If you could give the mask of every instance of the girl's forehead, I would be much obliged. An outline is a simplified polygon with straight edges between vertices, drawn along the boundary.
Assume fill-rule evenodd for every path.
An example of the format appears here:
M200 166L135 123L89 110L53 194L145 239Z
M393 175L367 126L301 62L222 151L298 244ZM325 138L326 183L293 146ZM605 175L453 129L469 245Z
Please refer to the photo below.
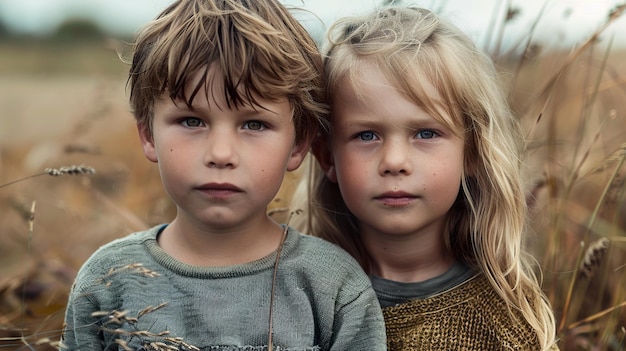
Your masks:
M436 82L417 64L406 65L404 70L397 69L392 65L377 61L371 61L359 59L339 78L335 88L336 92L347 91L356 99L370 99L383 104L387 102L375 93L367 95L365 87L373 85L394 90L419 107L427 110L436 118L447 124L451 127L455 126L462 127L463 123L461 110L458 103L449 94L441 82ZM336 98L333 102L338 102Z
M345 84L348 79L352 87L357 90L364 82L371 81L370 76L376 76L376 84L386 85L408 96L411 96L413 100L424 101L432 101L440 104L443 100L439 88L433 84L432 79L420 68L418 64L404 64L401 70L395 65L389 64L383 60L372 61L363 59L357 59L354 65L348 68L348 72L340 77L340 84Z

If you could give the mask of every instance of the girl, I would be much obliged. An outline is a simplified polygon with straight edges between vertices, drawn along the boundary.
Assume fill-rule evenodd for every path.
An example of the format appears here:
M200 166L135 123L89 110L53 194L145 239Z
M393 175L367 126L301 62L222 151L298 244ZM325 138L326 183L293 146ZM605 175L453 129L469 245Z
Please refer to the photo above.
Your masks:
M313 150L321 169L314 180L309 231L341 246L355 257L370 276L382 307L387 327L388 348L392 350L542 350L555 348L554 316L522 248L526 207L520 177L521 132L497 83L496 73L490 60L473 43L470 38L429 11L417 8L383 8L367 16L340 20L330 30L330 46L326 60L327 91L332 107L328 134L321 135Z

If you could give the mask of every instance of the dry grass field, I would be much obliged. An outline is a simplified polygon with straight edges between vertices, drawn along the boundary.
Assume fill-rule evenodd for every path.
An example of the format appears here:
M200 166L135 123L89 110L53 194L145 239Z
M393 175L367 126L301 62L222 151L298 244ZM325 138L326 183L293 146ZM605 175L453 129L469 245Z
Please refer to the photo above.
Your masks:
M174 209L162 190L156 167L143 158L128 105L125 87L127 66L119 60L115 51L116 43L111 41L64 46L0 44L0 349L52 350L59 337L67 295L78 268L93 251L110 240L170 219ZM622 350L626 348L626 168L623 164L626 157L626 52L591 42L588 46L565 53L544 52L533 57L498 59L511 101L526 130L528 145L524 175L531 207L529 245L543 271L543 285L556 311L561 350ZM280 220L298 173L289 178L272 207ZM66 174L56 177L45 173L46 168L58 169L73 165L85 165L94 169L96 174Z
M99 246L115 238L165 222L173 217L174 208L162 189L157 168L143 156L127 101L126 84L127 65L118 58L115 41L56 46L33 43L26 45L0 43L0 181L0 349L53 350L58 340L68 293L78 268ZM301 173L297 171L290 174L270 208L275 218L280 221L286 220L286 202ZM67 174L53 177L45 172L46 168L59 169L73 165L92 167L96 174ZM11 184L15 180L30 176L34 177Z

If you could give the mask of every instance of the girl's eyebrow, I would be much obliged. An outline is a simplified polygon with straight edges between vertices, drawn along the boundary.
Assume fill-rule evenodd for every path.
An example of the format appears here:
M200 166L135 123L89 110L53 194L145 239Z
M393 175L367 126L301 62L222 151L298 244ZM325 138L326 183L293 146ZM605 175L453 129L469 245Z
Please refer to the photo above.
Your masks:
M384 117L361 118L357 119L352 119L339 123L340 125L349 126L361 126L376 125L381 124L388 123ZM446 125L434 117L428 116L430 117L420 116L415 115L410 118L408 118L402 123L408 125L416 124L420 125L435 126L444 126Z
M347 126L356 125L362 125L377 124L381 122L379 119L372 120L360 119L358 120L352 120L341 123L342 124Z
M378 120L359 120L355 121L350 121L342 122L338 124L338 127L343 128L374 128L380 125L382 121Z

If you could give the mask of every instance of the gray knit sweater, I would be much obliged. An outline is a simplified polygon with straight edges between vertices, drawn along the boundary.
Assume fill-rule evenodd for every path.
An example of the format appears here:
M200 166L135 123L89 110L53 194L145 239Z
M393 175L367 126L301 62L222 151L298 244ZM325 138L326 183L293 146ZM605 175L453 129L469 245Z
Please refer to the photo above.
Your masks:
M133 234L103 246L90 257L79 272L71 292L66 313L62 350L129 350L267 350L271 288L275 253L251 263L225 267L202 267L187 265L168 256L157 244L156 238L163 225ZM379 303L367 277L356 262L346 253L335 246L318 238L304 235L290 228L280 258L273 311L273 344L275 350L386 350L385 328Z

